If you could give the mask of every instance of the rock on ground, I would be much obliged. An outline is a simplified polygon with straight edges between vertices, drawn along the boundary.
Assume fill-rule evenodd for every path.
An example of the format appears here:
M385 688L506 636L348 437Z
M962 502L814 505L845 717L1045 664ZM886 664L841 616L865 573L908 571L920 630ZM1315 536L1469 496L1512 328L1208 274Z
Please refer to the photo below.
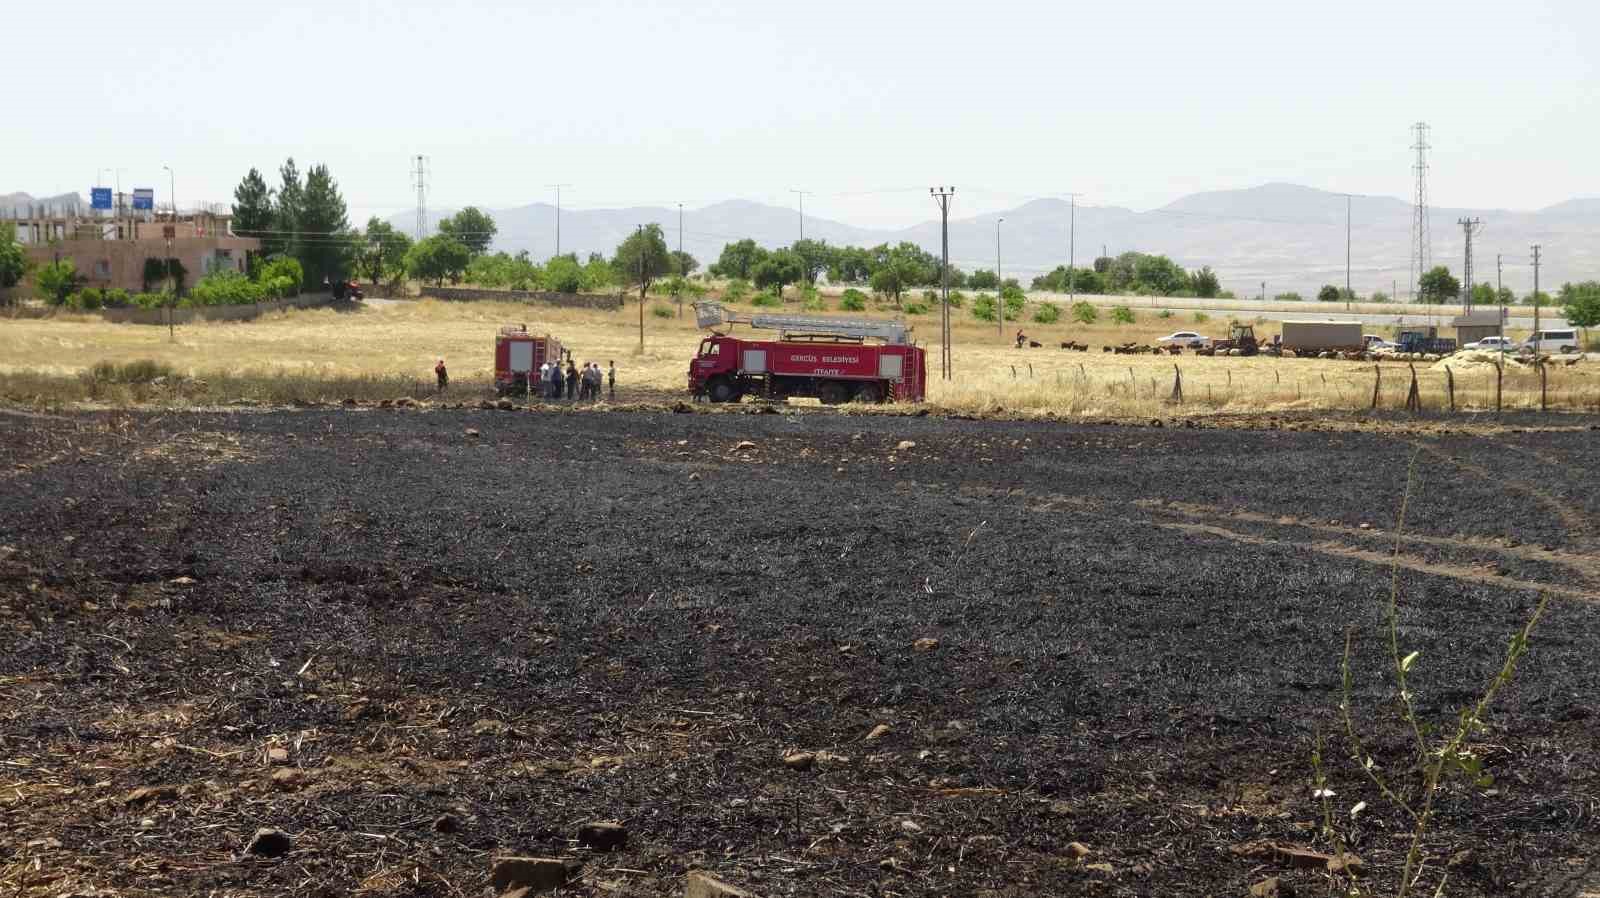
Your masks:
M497 893L519 888L527 888L535 891L553 889L565 883L568 877L568 871L565 863L562 859L513 856L496 858L491 869L490 884Z
M753 894L721 881L707 874L698 871L687 874L683 898L756 898Z

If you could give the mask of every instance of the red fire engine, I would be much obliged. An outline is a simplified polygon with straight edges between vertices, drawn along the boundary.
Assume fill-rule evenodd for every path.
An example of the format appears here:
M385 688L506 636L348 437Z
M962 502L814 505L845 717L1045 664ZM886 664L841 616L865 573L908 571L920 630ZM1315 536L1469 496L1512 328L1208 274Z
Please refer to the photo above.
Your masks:
M502 394L527 392L529 373L535 373L546 362L560 362L563 352L558 340L548 335L539 336L528 333L524 324L516 327L502 327L495 339L495 380L497 392Z
M925 351L910 342L910 327L899 321L756 313L746 316L729 315L718 302L696 302L697 321L702 328L739 323L780 332L777 340L740 339L715 331L703 340L688 372L689 390L696 396L704 395L714 402L736 402L747 394L772 399L814 397L829 405L847 402L920 401L925 397Z

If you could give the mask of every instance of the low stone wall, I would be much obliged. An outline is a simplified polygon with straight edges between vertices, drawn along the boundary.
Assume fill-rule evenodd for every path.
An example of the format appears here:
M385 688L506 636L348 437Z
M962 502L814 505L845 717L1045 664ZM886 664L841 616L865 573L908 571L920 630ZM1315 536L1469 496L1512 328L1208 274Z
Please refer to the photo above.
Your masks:
M246 305L164 309L128 308L99 310L99 314L108 322L155 325L166 325L170 311L172 323L185 324L200 321L244 321L254 319L266 314L291 309L315 308L332 305L335 301L327 294L311 294L275 301Z
M422 296L451 301L497 300L501 301L534 303L559 307L610 310L621 309L623 304L620 297L611 295L579 294L570 294L542 291L505 290L452 287L423 287Z

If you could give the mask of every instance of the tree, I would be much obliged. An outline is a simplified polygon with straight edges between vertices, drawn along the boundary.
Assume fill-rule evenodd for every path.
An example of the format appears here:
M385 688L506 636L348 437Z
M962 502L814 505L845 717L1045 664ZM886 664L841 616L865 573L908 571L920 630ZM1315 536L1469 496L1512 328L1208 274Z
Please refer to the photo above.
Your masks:
M239 236L265 238L274 225L274 214L272 194L259 171L253 166L234 191L235 200L232 206L232 231ZM251 253L247 261L247 268L254 270L256 253Z
M1600 281L1590 280L1576 284L1568 283L1562 285L1559 295L1567 322L1571 325L1586 330L1600 326Z
M584 285L584 270L577 262L574 256L569 254L552 258L546 263L544 271L544 283L547 289L560 293L575 294L580 292Z
M874 259L870 252L860 247L849 246L835 249L827 269L829 280L838 283L862 283L869 279L873 271ZM956 286L955 272L952 268L952 286Z
M276 196L273 219L275 233L263 239L263 252L267 255L296 255L298 250L301 211L304 201L304 186L294 160L291 156L280 169L281 183Z
M1419 280L1419 291L1421 300L1425 303L1439 304L1459 296L1461 283L1452 276L1446 266L1436 266L1423 274Z
M50 304L59 306L66 302L68 296L74 292L78 282L75 262L69 258L46 264L39 269L35 277L36 286Z
M1473 304L1488 306L1498 304L1498 294L1493 285L1486 283L1479 283L1472 286L1471 295Z
M308 284L320 285L324 279L334 280L346 277L348 257L360 238L349 230L346 205L336 182L325 165L318 164L308 171L298 216L300 245L293 255L301 261Z
M497 227L491 216L473 206L468 206L459 211L456 215L442 219L438 225L439 233L452 238L465 247L475 256L485 253L497 232Z
M672 264L672 273L680 277L686 277L693 273L699 266L698 261L690 253L675 250L670 253Z
M1190 277L1190 281L1196 296L1202 298L1215 298L1221 290L1220 280L1209 266L1204 266L1198 271L1193 273Z
M972 289L987 290L998 288L999 278L994 271L985 269L975 269L967 279L967 286Z
M459 281L471 259L471 255L467 248L449 236L440 234L423 239L413 245L405 258L405 269L410 276L423 281L431 281L441 286L447 277L453 283Z
M353 261L357 272L367 277L376 286L384 275L400 274L404 272L406 255L413 243L408 236L376 216L372 216L367 223L363 240L358 245Z
M717 262L711 266L710 273L714 276L731 279L750 280L756 265L769 254L753 240L748 238L734 243L726 244Z
M0 227L0 288L15 287L25 275L28 267L26 256L20 244L16 242L12 227Z
M1324 285L1318 292L1317 297L1318 301L1325 302L1337 302L1341 299L1339 289L1332 285Z
M639 229L620 244L611 264L612 273L625 285L638 285L641 303L651 283L657 278L670 274L672 263L660 225L652 223Z
M756 286L763 289L771 288L781 298L783 288L789 284L800 281L805 277L806 264L802 256L794 250L786 249L771 253L757 264L752 273L752 279Z
M1100 256L1095 259L1093 263L1093 270L1098 274L1104 275L1109 272L1115 261L1111 256Z
M833 265L835 250L824 241L805 239L793 243L792 250L802 262L802 279L808 284L814 284L819 276Z

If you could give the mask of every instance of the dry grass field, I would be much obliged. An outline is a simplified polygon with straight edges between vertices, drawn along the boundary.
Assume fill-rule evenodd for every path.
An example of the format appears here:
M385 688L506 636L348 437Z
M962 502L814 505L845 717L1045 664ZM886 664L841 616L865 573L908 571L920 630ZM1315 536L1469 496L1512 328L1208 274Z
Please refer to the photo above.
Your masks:
M688 307L682 319L658 317L671 306L654 299L644 318L644 348L640 350L637 304L616 313L485 302L449 303L427 300L372 304L349 311L323 309L291 311L247 323L203 323L179 326L172 340L164 327L110 324L92 316L0 320L0 400L32 405L224 402L236 400L313 401L427 392L435 358L445 357L454 383L469 395L486 388L492 374L492 340L497 327L513 323L556 335L583 361L616 362L621 389L661 394L683 391L686 368L701 334ZM1363 409L1371 404L1375 376L1373 364L1305 359L1128 356L1104 353L1101 346L1156 338L1182 328L1222 336L1229 321L1173 311L1167 318L1140 308L1133 324L1066 322L1021 325L1043 348L1016 350L1010 340L1017 326L1007 323L1004 332L959 311L954 329L956 379L930 385L929 400L935 406L973 413L1133 416L1182 413ZM1551 408L1600 409L1600 364L1551 367L1547 387ZM100 383L86 375L97 362L125 363L146 359L164 364L191 381L189 390ZM1452 363L1458 409L1493 409L1495 374L1493 366ZM1501 399L1505 408L1538 408L1539 374L1520 366L1507 366ZM1380 406L1403 407L1411 376L1405 363L1388 363L1380 381ZM1418 363L1419 390L1427 408L1446 404L1446 372ZM912 317L919 341L937 353L937 315ZM1057 347L1065 339L1091 344L1090 353L1066 352ZM1182 371L1183 407L1170 403L1175 375ZM1269 339L1280 325L1257 320L1256 334ZM206 381L197 393L192 380Z

